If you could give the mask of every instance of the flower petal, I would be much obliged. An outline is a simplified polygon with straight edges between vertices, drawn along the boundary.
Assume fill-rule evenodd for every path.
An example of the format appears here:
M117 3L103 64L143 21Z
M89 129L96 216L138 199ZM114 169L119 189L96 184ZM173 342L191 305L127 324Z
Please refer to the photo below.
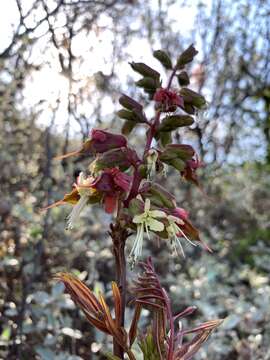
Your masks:
M145 204L144 211L147 212L150 210L151 203L150 205L150 199L147 198L145 201Z
M139 215L135 215L132 221L137 224L143 223L145 215L143 214L145 213Z
M86 195L81 197L77 204L73 206L72 212L68 215L67 220L67 225L66 229L72 229L76 223L78 219L80 214L84 208L86 206L89 199L90 198Z
M150 230L154 231L158 231L159 232L164 230L164 224L161 222L157 220L152 218L147 221L147 225L149 226Z
M158 210L152 210L148 212L148 214L150 217L157 218L162 218L166 217L166 213L162 211Z
M143 239L144 231L144 225L142 224L137 226L137 232L136 237L134 241L133 246L132 248L129 256L132 260L132 261L136 262L139 257L141 256L142 252Z
M173 224L184 225L184 221L183 220L172 215L169 215L167 218L170 224L173 223Z

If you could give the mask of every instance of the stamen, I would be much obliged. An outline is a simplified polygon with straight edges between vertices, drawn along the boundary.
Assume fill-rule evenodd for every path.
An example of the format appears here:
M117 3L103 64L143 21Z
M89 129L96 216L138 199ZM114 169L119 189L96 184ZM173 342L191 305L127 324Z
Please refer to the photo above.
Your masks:
M66 229L69 230L73 228L80 214L83 209L87 204L89 197L88 195L83 195L79 200L77 204L75 205L74 206L70 214L68 215L67 220L67 224Z
M143 224L139 224L137 227L137 234L131 251L129 256L135 263L137 259L137 258L141 256L142 250L143 240L144 226Z
M182 230L180 227L178 228L181 233L186 240L191 244L196 247L197 245L197 244L191 241Z

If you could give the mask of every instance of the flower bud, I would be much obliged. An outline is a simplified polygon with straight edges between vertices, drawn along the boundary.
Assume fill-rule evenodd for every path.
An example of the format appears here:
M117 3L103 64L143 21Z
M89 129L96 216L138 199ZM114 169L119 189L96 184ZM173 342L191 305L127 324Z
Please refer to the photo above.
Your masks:
M110 150L102 154L98 155L98 156L95 161L91 163L89 168L92 173L96 173L101 170L108 168L118 167L121 171L125 171L126 170L133 164L137 163L139 160L137 155L135 151L125 147L122 147L122 148Z
M147 174L149 179L151 179L156 173L157 169L158 155L159 157L158 151L154 149L150 149L145 156L147 168Z
M153 78L149 77L145 77L139 80L135 83L138 87L140 87L151 90L155 90L156 88L160 86L160 82L157 80Z
M168 162L168 164L169 164L179 171L182 172L185 168L186 164L182 159L176 158L177 159L173 159Z
M165 189L160 185L156 183L146 182L143 186L140 191L141 196L145 199L149 199L153 205L157 206L158 207L165 207L171 209L175 208L176 204L174 196L171 194Z
M195 154L194 158L190 159L191 160L186 161L186 165L184 169L184 170L181 171L181 176L188 181L193 183L197 186L199 186L199 183L197 177L196 170L203 165L202 164L202 163L198 158L197 154Z
M112 213L115 209L117 205L118 199L121 195L126 193L129 190L131 182L131 177L123 172L116 168L110 169L105 169L100 176L98 176L93 182L91 186L103 195L103 200L105 207L105 211L108 213Z
M145 77L149 77L154 79L158 79L160 78L160 74L156 71L147 65L143 63L139 63L131 62L130 65L134 71L138 72L140 74Z
M193 45L190 45L179 57L177 61L177 67L178 69L182 69L185 65L193 61L194 57L198 54L198 52L194 47Z
M188 213L185 209L177 207L172 211L171 215L175 216L181 219L182 220L187 220L188 218Z
M121 133L126 136L128 136L136 126L137 123L133 121L126 120L123 125L121 129Z
M139 172L142 178L147 178L148 168L146 164L141 164L138 169Z
M172 143L172 137L170 132L160 132L162 133L157 133L155 137L160 140L162 146L164 147L169 144Z
M187 160L191 160L195 153L194 149L190 145L180 144L168 144L160 155L160 160L165 162L168 161L179 158L185 161Z
M184 102L192 105L199 109L201 109L205 107L206 106L206 102L205 98L201 95L197 93L190 89L186 88L182 88L179 93L183 96Z
M177 107L182 107L184 106L184 102L182 97L177 94L176 91L172 91L167 89L161 88L159 88L155 93L153 99L156 103L156 109L161 111L164 112L172 112L176 111Z
M144 202L141 200L137 198L133 198L129 203L128 210L129 214L133 217L138 214L142 213L144 208Z
M159 160L167 164L172 166L182 173L186 168L188 160L191 160L193 156L195 153L193 149L190 145L178 144L170 144L165 147L165 149L160 155Z
M125 137L123 135L115 134L108 132L103 130L93 129L91 133L91 150L96 153L103 153L111 149L124 147L127 145L127 141Z
M125 108L129 110L137 109L138 110L142 111L143 107L137 102L135 100L124 94L119 98L119 103Z
M162 122L158 128L158 132L167 132L175 130L180 127L187 126L189 126L193 124L194 120L191 116L185 115L171 115L173 116L169 116L165 117Z
M145 122L145 118L142 112L137 110L137 109L132 110L122 109L118 111L117 114L120 118L130 121L138 123L139 122Z
M54 158L58 160L74 156L85 155L89 155L99 153L103 153L111 149L123 147L127 145L127 140L123 135L115 134L105 131L106 130L93 129L90 134L90 139L86 141L83 145L81 149Z
M177 75L178 82L180 86L186 86L190 84L189 76L188 75L186 71L182 71L181 73Z
M184 106L181 108L187 113L193 115L195 114L195 110L194 106L188 103L184 103Z
M158 60L159 60L162 65L167 69L172 69L172 62L169 56L165 51L161 50L156 50L155 52L154 50L153 56Z

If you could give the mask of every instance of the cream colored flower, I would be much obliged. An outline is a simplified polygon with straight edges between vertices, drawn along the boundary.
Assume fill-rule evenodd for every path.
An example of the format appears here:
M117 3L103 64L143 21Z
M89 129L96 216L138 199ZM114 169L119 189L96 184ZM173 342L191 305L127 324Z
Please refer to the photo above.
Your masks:
M194 246L198 246L190 240L185 234L179 225L184 225L184 221L181 219L171 215L170 214L167 218L169 225L166 226L166 230L173 246L173 248L176 254L178 254L177 247L179 247L184 258L185 254L181 243L180 238L183 237L191 244Z
M150 210L150 200L146 199L143 214L137 215L133 218L133 222L137 225L137 232L135 240L131 251L129 256L135 263L140 256L141 258L144 233L146 231L148 237L150 239L149 230L156 232L160 232L164 230L164 224L156 219L161 218L166 218L166 213L162 211L158 210Z
M72 229L77 221L80 214L89 201L89 196L95 191L92 187L91 189L91 184L93 180L93 178L89 176L85 176L82 171L78 177L77 182L75 186L80 196L80 198L78 202L74 205L72 210L70 214L68 215L67 220L67 224L66 229Z
M147 167L148 180L151 180L154 176L156 172L156 165L158 158L158 154L157 150L153 149L150 149L146 157Z

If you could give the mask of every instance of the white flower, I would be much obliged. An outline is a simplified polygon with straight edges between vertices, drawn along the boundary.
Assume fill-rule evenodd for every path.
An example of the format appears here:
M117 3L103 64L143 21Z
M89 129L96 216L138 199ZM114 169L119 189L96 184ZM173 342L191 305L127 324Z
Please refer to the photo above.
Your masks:
M147 167L148 179L149 180L153 178L156 172L156 165L158 158L158 154L157 150L153 149L150 149L147 155L146 159L147 163Z
M132 262L136 262L139 257L140 257L142 253L142 249L144 232L145 230L149 239L150 237L149 230L157 232L160 232L164 230L164 224L160 221L156 220L156 218L166 218L166 213L162 211L158 210L150 210L150 200L146 199L143 214L137 215L133 218L133 222L137 225L137 232L135 240L131 251L129 256L132 260Z
M68 230L73 228L75 223L76 223L79 216L82 211L87 204L89 199L89 196L93 193L93 189L90 186L92 181L92 177L85 177L85 175L81 172L78 177L77 182L75 186L80 196L80 198L78 202L74 205L72 210L70 214L68 215L67 220L67 224L66 229Z
M176 254L178 254L177 247L178 246L184 258L185 256L184 251L181 243L180 238L183 237L191 244L194 246L198 246L189 239L178 225L184 225L184 221L179 218L175 217L176 216L168 215L167 219L170 225L166 226L166 230L171 241ZM181 236L178 235L181 234Z

